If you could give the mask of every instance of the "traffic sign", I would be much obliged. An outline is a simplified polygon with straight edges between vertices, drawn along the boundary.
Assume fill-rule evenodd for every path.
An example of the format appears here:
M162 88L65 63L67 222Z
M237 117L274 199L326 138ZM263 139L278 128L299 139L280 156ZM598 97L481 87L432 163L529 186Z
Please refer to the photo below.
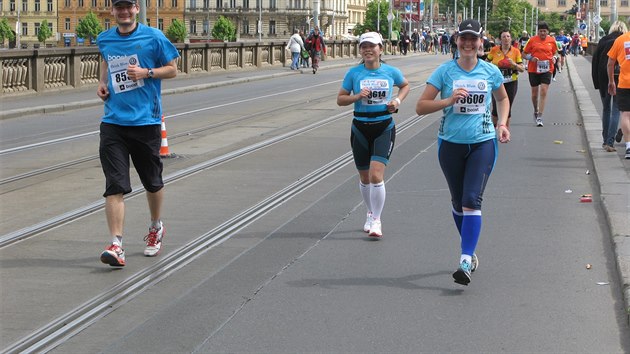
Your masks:
M595 23L597 25L601 22L602 18L598 15L595 15L592 20L594 24Z
M580 29L582 30L586 30L587 26L585 23L581 23L579 26Z

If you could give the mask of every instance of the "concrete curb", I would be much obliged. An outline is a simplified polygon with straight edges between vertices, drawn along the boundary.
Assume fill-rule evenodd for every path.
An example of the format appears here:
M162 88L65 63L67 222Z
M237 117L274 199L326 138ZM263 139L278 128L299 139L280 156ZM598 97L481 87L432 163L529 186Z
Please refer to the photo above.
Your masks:
M620 159L619 155L606 152L602 149L601 120L600 114L595 109L592 101L571 60L568 65L569 75L574 93L583 122L588 144L588 152L593 160L594 175L599 184L600 188L602 207L611 232L616 262L620 277L626 313L630 322L630 203L630 181L623 165L624 161Z

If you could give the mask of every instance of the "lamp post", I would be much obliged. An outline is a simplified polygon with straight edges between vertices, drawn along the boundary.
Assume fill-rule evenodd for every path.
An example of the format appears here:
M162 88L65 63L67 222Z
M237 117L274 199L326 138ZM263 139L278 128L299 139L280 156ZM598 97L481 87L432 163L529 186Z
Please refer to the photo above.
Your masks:
M21 37L20 18L20 9L18 6L17 10L17 14L16 25L15 24L16 30L16 49L20 49L21 44L20 41Z
M258 35L258 42L260 42L263 40L261 39L262 33L262 0L257 0L258 5L259 9L259 18L257 27Z
M391 0L389 0L390 2L389 12L387 16L389 27L389 33L388 37L391 42L392 30L392 22L394 17L392 12L391 5Z
M380 33L380 5L381 1L379 0L378 0L377 7L377 32Z
M455 0L454 3L454 26L456 29L458 24L457 11L457 0Z

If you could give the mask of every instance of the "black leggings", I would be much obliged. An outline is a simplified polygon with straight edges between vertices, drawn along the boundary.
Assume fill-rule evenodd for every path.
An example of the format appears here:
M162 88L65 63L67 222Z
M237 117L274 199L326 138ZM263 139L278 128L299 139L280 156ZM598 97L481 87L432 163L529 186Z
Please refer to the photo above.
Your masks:
M508 118L511 118L511 109L513 102L518 90L518 81L511 81L513 82L504 83L504 86L509 99L509 103L510 103L509 107ZM493 95L492 100L492 116L494 117L498 117L498 112L496 106L496 101ZM496 126L496 122L494 122L495 124Z

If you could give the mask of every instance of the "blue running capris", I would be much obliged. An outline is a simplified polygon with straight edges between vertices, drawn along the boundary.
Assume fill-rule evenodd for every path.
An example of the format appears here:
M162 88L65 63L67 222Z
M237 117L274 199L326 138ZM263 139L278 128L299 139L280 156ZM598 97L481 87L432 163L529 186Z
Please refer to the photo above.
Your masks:
M372 160L381 162L386 165L389 161L394 145L396 132L394 120L391 118L385 120L373 122L366 122L353 119L351 131L351 145L354 159L357 170L368 170Z
M481 210L482 198L487 182L496 162L497 152L497 144L496 139L491 139L480 143L470 144L462 144L452 143L438 138L438 159L442 170L450 190L453 209L461 213L464 207L475 210Z

